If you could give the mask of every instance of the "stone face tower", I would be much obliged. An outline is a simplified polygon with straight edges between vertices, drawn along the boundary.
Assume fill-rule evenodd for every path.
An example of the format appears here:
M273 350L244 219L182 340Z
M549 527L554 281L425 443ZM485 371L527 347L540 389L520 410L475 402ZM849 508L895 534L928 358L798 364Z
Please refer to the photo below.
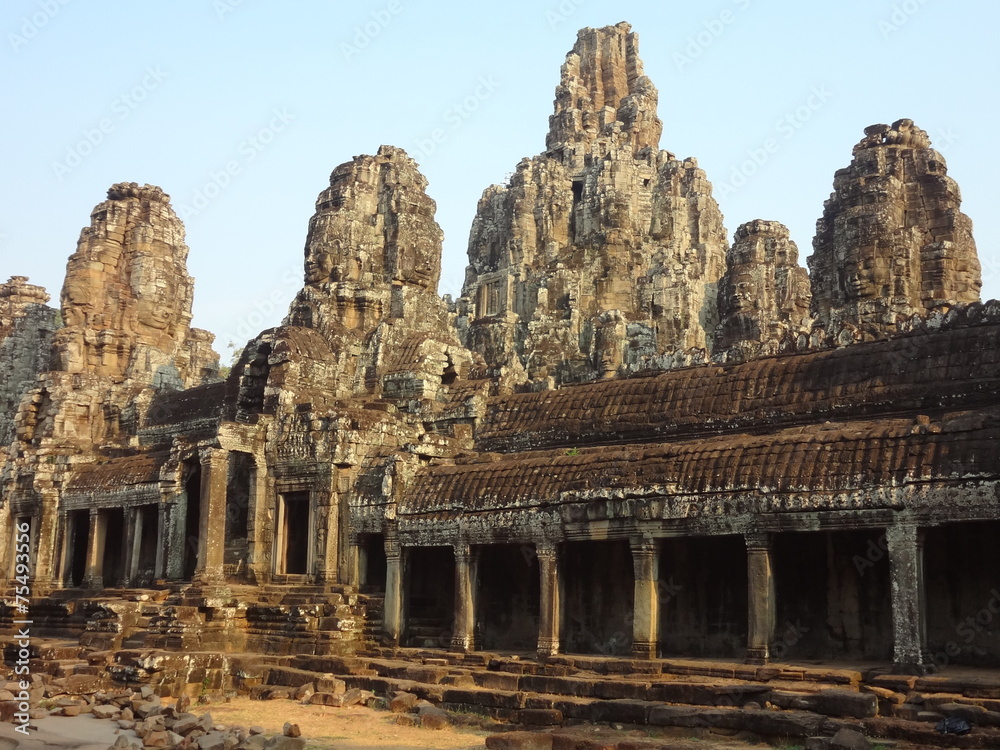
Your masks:
M218 368L217 356L211 351L212 334L190 327L194 283L186 269L188 249L184 241L184 226L169 204L169 197L158 187L121 182L108 190L108 199L93 209L90 226L82 230L76 252L70 257L61 297L64 327L56 335L56 370L110 377L114 381L130 380L143 384L180 388L194 386L216 375Z
M325 339L336 362L329 381L340 395L382 392L406 373L425 383L418 373L436 371L438 382L448 366L466 368L470 360L451 327L447 307L437 295L443 234L434 217L436 203L425 193L427 182L414 161L401 149L384 145L375 156L361 156L334 169L329 187L320 194L309 227L305 250L305 285L290 306L284 325L316 330Z
M726 354L729 360L741 360L776 353L783 339L791 333L808 333L811 327L809 278L805 269L798 265L798 248L790 238L788 228L777 222L757 220L738 227L727 260L727 270L719 289L718 304L722 320L716 333L715 354Z
M811 276L814 315L821 326L832 332L846 325L858 326L867 339L893 333L902 320L944 304L977 302L981 287L981 272L969 217L960 211L961 197L957 184L948 175L944 158L932 148L927 133L905 118L891 125L871 125L857 146L850 166L836 173L833 192L818 223L813 255L808 259Z
M621 369L663 365L662 355L695 348L709 351L717 321L716 286L725 269L726 233L708 181L693 159L681 161L658 147L663 125L656 116L657 90L643 72L637 37L626 23L600 29L584 29L563 67L544 154L521 162L508 186L491 186L483 194L470 235L468 270L459 309L459 329L468 347L482 354L506 384L529 381L534 388L612 376Z

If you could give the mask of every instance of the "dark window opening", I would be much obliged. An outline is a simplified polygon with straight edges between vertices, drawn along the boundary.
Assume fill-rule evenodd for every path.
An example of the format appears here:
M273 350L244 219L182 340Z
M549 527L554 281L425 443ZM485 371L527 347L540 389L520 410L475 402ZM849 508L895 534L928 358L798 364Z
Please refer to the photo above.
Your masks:
M384 548L384 538L382 534L361 534L358 541L359 549L359 583L361 587L361 591L367 593L384 591L387 571L387 560Z
M102 581L105 588L117 587L123 583L126 578L124 565L125 537L124 510L119 508L106 511L105 543L102 570Z
M69 578L68 582L71 587L81 587L86 571L90 517L89 511L85 510L69 512L66 533L70 535L69 540L70 547Z
M449 355L447 366L442 375L441 381L442 385L449 386L455 383L458 377L458 372L450 356Z
M199 463L192 461L187 463L186 468L187 478L184 485L185 492L184 505L184 524L185 534L183 546L183 555L182 576L184 580L193 580L197 564L199 539L201 504L201 468Z
M224 564L237 569L247 564L248 548L249 509L256 476L255 462L252 455L244 452L234 451L229 454L226 500L226 521L224 559Z
M412 647L431 648L448 648L451 639L454 614L454 588L455 566L453 551L450 547L420 547L407 550L406 576L406 621L404 643Z
M157 505L146 505L136 509L141 517L141 530L139 554L136 566L136 576L132 586L143 586L150 585L155 577L156 558L159 545L159 514Z
M283 495L284 509L284 573L288 575L302 575L307 573L309 540L309 492L296 492Z

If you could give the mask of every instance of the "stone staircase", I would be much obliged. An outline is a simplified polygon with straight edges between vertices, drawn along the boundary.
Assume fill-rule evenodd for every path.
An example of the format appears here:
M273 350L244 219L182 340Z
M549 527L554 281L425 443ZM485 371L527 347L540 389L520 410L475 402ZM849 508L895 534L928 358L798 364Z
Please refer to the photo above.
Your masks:
M365 649L377 648L383 641L384 594L377 593L359 594L359 602L365 609L362 634Z
M375 647L354 655L230 653L143 648L98 651L65 640L36 642L32 670L71 680L100 680L104 684L151 684L161 694L212 698L242 692L262 698L287 696L306 683L318 686L342 683L346 689L366 690L387 698L402 690L450 711L483 714L537 732L586 723L697 731L722 736L742 732L750 736L802 745L811 738L831 737L843 728L859 730L871 738L933 746L1000 747L1000 672L985 670L952 670L925 677L892 675L885 669L862 670L820 666L786 665L757 666L706 660L661 659L648 661L606 657L556 656L540 662L531 657L490 653L456 654L436 649L394 649ZM934 732L934 724L947 714L968 717L976 728L958 744ZM15 653L9 642L4 653L9 662Z

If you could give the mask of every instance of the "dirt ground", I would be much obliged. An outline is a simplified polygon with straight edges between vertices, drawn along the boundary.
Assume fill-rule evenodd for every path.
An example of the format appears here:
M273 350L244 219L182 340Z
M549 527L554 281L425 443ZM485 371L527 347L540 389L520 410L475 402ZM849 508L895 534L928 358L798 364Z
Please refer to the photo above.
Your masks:
M280 733L285 722L297 723L307 741L307 750L419 750L430 748L437 750L460 750L485 748L486 731L462 727L453 727L437 730L400 726L395 723L397 714L361 707L337 708L313 705L304 705L291 701L252 701L243 697L225 703L191 707L195 713L210 712L216 723L262 726L268 734Z

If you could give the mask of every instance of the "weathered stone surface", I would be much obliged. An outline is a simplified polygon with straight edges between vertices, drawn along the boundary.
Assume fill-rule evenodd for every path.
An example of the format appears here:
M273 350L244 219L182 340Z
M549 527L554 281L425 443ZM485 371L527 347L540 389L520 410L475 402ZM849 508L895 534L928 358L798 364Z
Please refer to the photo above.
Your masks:
M961 197L957 184L948 175L944 157L932 148L928 134L905 118L890 125L873 125L865 129L865 136L855 148L851 166L836 172L833 192L818 223L813 255L808 259L811 277L814 314L818 323L834 338L844 326L853 326L865 340L894 333L902 321L914 315L924 315L939 306L978 301L981 287L981 271L972 234L972 221L960 211Z
M193 281L186 271L187 247L184 241L184 227L169 204L169 198L159 187L120 183L108 190L108 200L93 209L90 226L82 231L76 253L70 258L61 297L64 327L56 334L57 369L66 372L93 374L176 388L188 387L210 380L218 373L218 362L210 347L212 335L190 328Z
M868 739L861 733L847 728L844 728L839 730L830 742L829 747L833 750L868 750L872 746Z
M545 154L520 162L508 186L490 186L482 197L470 236L469 261L457 324L468 347L483 355L501 383L516 384L526 380L536 388L612 376L621 371L667 366L687 350L710 351L717 318L716 288L725 266L726 234L708 179L693 159L681 161L658 147L662 127L656 115L657 90L642 72L637 37L626 23L613 27L583 30L563 69Z
M440 274L441 230L434 219L435 203L425 194L426 182L413 161L401 149L382 147L376 156L362 156L334 170L329 188L319 195L306 242L305 285L292 304L285 325L317 330L331 349L324 352L331 390L337 395L372 392L398 398L435 398L445 370L466 371L471 361L450 329L447 309L435 292Z
M811 297L808 273L798 263L798 249L785 226L777 222L756 220L738 227L732 246L727 255L727 268L719 287L718 304L721 321L716 333L714 351L717 359L724 358L728 361L741 361L777 353L783 341L790 336L808 335L812 326L809 309Z
M14 420L21 397L33 386L39 373L48 368L52 338L59 324L59 313L47 305L50 297L43 288L27 283L27 277L13 276L5 283L0 285L0 462L4 451L14 437Z

